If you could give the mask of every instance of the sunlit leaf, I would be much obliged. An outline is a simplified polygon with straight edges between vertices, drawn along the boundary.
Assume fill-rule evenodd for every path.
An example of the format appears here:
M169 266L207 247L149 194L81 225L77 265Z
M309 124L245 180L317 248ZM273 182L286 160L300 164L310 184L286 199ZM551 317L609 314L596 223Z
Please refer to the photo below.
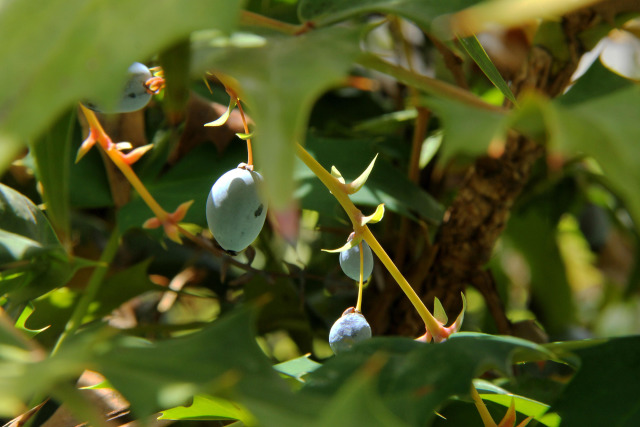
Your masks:
M516 106L517 102L511 90L487 54L475 35L472 36L460 38L458 40L465 50L487 77L502 93L509 100Z

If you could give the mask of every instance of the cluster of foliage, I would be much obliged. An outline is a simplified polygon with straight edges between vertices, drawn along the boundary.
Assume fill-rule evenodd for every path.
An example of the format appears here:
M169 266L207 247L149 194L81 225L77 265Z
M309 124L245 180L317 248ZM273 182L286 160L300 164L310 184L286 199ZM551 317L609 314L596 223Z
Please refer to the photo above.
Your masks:
M639 5L632 1L541 1L471 0L255 0L51 0L43 2L0 0L0 143L0 416L15 423L117 425L134 419L153 425L157 418L188 426L191 420L211 420L212 425L321 426L405 426L530 425L638 425L640 421L640 298L639 294L640 146L638 68L625 66L637 45ZM262 196L248 220L227 211L215 218L213 197L230 189L211 191L213 183L227 172L264 184L231 200L235 206ZM121 99L129 68L135 61L158 67L135 78L167 84L160 93ZM574 74L586 51L614 43L612 33L627 41L616 61L592 60ZM249 248L235 233L252 220L255 233L265 225ZM343 342L347 329L329 332L336 321L357 329L357 342ZM126 114L95 114L78 103L106 112L135 104ZM228 244L214 239L229 232Z

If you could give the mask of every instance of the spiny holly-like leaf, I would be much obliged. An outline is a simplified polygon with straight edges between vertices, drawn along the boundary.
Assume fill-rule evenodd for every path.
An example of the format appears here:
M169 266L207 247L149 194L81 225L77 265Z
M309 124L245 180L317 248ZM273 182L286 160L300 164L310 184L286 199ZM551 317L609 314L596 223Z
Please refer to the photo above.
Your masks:
M368 216L362 217L361 221L361 225L364 225L368 223L372 224L381 221L384 215L384 204L379 204L381 205L378 205L374 213Z
M39 329L29 329L25 324L34 311L33 304L29 303L24 309L16 321L15 325L16 329L23 332L26 336L31 338L35 336L49 328L49 325Z
M362 188L366 182L375 164L376 160L378 156L377 154L362 174L348 185L347 188L349 194L354 194Z
M532 342L516 338L470 333L459 333L451 336L447 341L437 344L425 344L407 338L393 337L375 338L358 343L349 351L332 358L306 377L307 381L301 391L312 395L335 396L342 386L346 386L352 378L374 361L381 361L375 375L371 380L375 385L369 389L374 391L380 405L384 406L408 425L427 425L434 416L434 411L453 395L468 396L472 379L489 369L497 369L506 374L510 373L512 364L524 361L544 360L554 357L553 353Z
M226 111L217 119L211 122L204 124L204 126L223 126L228 120L232 111L235 107L236 106L236 102L233 96L230 100L230 101L229 105Z
M42 4L20 1L4 1L0 10L0 40L14 40L0 45L0 61L3 65L3 77L0 82L0 134L7 135L10 140L34 138L41 134L47 125L65 109L86 98L102 101L104 105L114 104L119 97L129 66L135 61L144 61L171 45L187 38L194 30L215 28L223 32L231 32L237 21L241 2L237 0L196 0L185 2L178 0L161 0L154 2L152 8L146 0L52 0ZM133 20L136 25L122 25ZM41 52L30 56L24 52Z
M336 26L312 31L296 37L285 38L278 36L265 38L261 46L244 48L215 48L206 40L202 40L194 47L194 72L212 71L235 90L251 109L251 116L257 130L254 146L255 164L263 172L267 192L272 201L270 205L276 210L288 207L295 185L292 178L295 154L295 143L304 143L306 126L314 102L327 90L343 84L351 69L354 61L361 55L360 40L361 28ZM251 61L251 66L247 66L247 61Z

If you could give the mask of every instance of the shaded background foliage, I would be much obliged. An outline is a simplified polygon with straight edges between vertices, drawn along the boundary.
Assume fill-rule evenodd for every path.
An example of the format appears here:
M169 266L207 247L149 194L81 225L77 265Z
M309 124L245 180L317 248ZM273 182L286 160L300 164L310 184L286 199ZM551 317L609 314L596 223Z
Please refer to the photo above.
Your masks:
M126 422L125 407L135 419L195 420L252 425L477 425L481 421L467 393L472 380L499 420L514 393L519 421L530 415L540 425L637 424L639 321L637 226L640 220L639 90L637 2L610 0L572 10L563 2L542 2L535 12L498 2L460 1L175 1L49 1L46 5L0 0L0 51L3 69L0 81L0 305L0 415L9 419L52 397L30 422L41 424L59 407L54 423L66 411L97 426L105 413L116 410L115 423ZM188 243L177 245L157 231L140 228L152 213L97 148L76 164L74 156L88 128L76 111L76 101L89 98L113 102L133 60L164 67L168 88L143 111L101 118L113 140L155 146L134 168L154 197L168 211L193 198L184 226L208 240L204 204L212 182L246 158L245 144L234 135L244 131L236 110L221 129L202 126L223 114L229 99L219 79L238 86L255 130L256 168L264 174L274 216L251 248L235 258ZM354 302L357 289L339 270L337 256L320 250L342 246L352 227L336 201L294 153L298 141L327 169L335 165L347 180L355 179L377 153L376 165L365 187L351 198L366 213L384 202L388 213L372 230L428 307L437 296L451 317L461 309L460 291L465 290L469 304L462 332L443 344L424 345L410 340L425 332L417 315L379 262L367 285L363 308L376 338L334 358L326 342L329 326ZM291 209L300 214L298 239L293 245L278 234L272 222ZM117 400L72 387L78 378L118 391ZM100 287L85 309L78 309L93 281ZM486 15L503 27L487 28Z

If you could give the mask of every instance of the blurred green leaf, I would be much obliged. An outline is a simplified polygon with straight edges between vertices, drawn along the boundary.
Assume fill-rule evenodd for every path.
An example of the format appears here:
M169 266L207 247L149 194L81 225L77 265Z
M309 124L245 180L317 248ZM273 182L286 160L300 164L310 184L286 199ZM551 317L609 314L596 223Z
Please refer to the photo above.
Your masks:
M487 54L475 35L474 36L466 37L457 39L465 50L487 77L500 91L508 99L516 106L517 102L513 93Z
M375 13L395 14L412 21L428 31L434 18L446 14L455 12L477 3L479 0L455 0L444 2L436 0L354 0L346 2L339 0L301 0L298 6L298 14L301 21L312 21L315 26L324 26L350 18Z
M383 361L376 379L376 394L381 397L381 402L409 425L423 425L433 418L434 412L452 395L468 395L470 385L473 378L490 369L496 369L506 374L510 372L513 363L554 358L553 354L539 345L518 338L468 333L457 333L446 342L435 345L428 345L405 338L377 338L359 343L353 350L330 359L307 377L307 384L302 388L303 393L334 395L356 372L375 360Z
M580 359L581 363L578 371L551 409L562 417L562 425L592 425L631 426L640 425L640 406L637 399L640 394L640 363L640 337L613 338L606 342L573 350Z
M564 265L556 239L557 222L560 217L550 214L546 210L543 202L542 205L530 206L523 211L515 213L510 217L504 236L523 254L529 265L532 300L538 315L538 319L551 335L562 336L575 321L575 308Z
M89 307L82 323L87 323L93 320L101 318L131 299L148 291L162 291L167 289L150 283L147 272L151 259L149 259L124 270L116 273L106 279L101 286L95 299ZM71 316L83 291L71 289L65 287L46 294L34 301L35 312L31 315L28 322L30 326L39 328L46 327L50 328L38 338L42 343L52 345L55 341L57 336L63 331L67 322Z
M150 8L148 2L141 0L54 0L41 4L14 0L4 2L0 12L0 39L14 41L0 45L0 61L3 65L3 77L0 83L0 128L3 133L24 138L34 137L42 133L47 125L66 108L81 99L91 98L112 103L120 96L120 88L125 80L127 67L134 61L143 61L167 47L186 38L196 29L215 28L226 33L233 29L238 19L240 1L224 0L199 0L187 2L176 0L158 0Z
M71 227L70 220L70 155L74 126L76 122L76 116L75 111L69 111L59 117L45 134L38 140L33 143L30 148L35 160L36 168L35 173L42 186L42 195L47 216L63 243L70 245L70 231Z
M383 402L380 395L376 393L378 379L375 366L369 366L365 365L340 388L331 401L324 409L321 418L314 424L319 427L327 426L344 427L351 427L356 425L385 427L389 426L406 427L407 423L393 413ZM377 364L374 360L372 365Z
M504 138L507 126L504 113L480 109L457 101L438 97L427 97L423 102L442 120L444 131L439 153L444 162L453 154L463 153L470 155L479 155L486 154L490 142L495 138ZM460 117L465 117L464 126L460 125Z
M233 390L234 400L245 406L249 411L266 425L304 425L315 408L305 404L305 400L295 399L288 385L273 369L269 361L256 344L252 330L253 317L245 310L240 310L217 320L210 326L188 336L152 343L144 342L137 339L123 339L93 360L96 367L131 404L133 412L139 416L149 415L161 409L185 404L193 395L202 392L223 395Z
M237 84L238 95L247 103L256 131L254 146L256 168L263 172L267 190L272 200L272 205L276 210L285 207L289 202L294 190L294 184L291 178L294 165L295 143L304 141L305 130L314 102L327 90L343 83L357 57L361 54L359 44L361 29L337 26L314 31L295 37L274 36L266 39L262 46L246 48L215 48L203 41L195 48L193 69L197 72L211 70L222 73Z
M321 364L310 359L308 354L291 360L274 365L274 369L279 372L299 380L304 376L322 366Z
M182 406L162 411L162 415L157 419L172 420L240 420L246 426L251 426L256 425L256 421L252 414L236 402L212 396L204 395L197 395L193 397L193 402L187 406Z
M38 329L30 329L26 326L26 322L33 313L34 309L33 304L27 304L27 305L22 312L18 318L15 323L15 328L18 330L23 332L27 337L31 338L44 331L48 328L48 326Z
M529 123L523 130L530 135L543 133L545 125L549 143L552 148L571 155L590 155L601 165L606 178L619 195L623 198L635 224L640 224L640 200L637 196L640 192L640 170L637 166L637 160L640 156L640 129L637 125L637 111L640 111L640 86L606 69L600 62L596 61L566 94L551 102L533 96L523 101L524 105L520 112L515 112L513 119L517 128ZM542 121L530 119L541 114Z
M9 187L0 183L0 264L21 260L25 260L38 255L55 252L59 254L65 254L61 244L46 217L38 207L26 197Z

